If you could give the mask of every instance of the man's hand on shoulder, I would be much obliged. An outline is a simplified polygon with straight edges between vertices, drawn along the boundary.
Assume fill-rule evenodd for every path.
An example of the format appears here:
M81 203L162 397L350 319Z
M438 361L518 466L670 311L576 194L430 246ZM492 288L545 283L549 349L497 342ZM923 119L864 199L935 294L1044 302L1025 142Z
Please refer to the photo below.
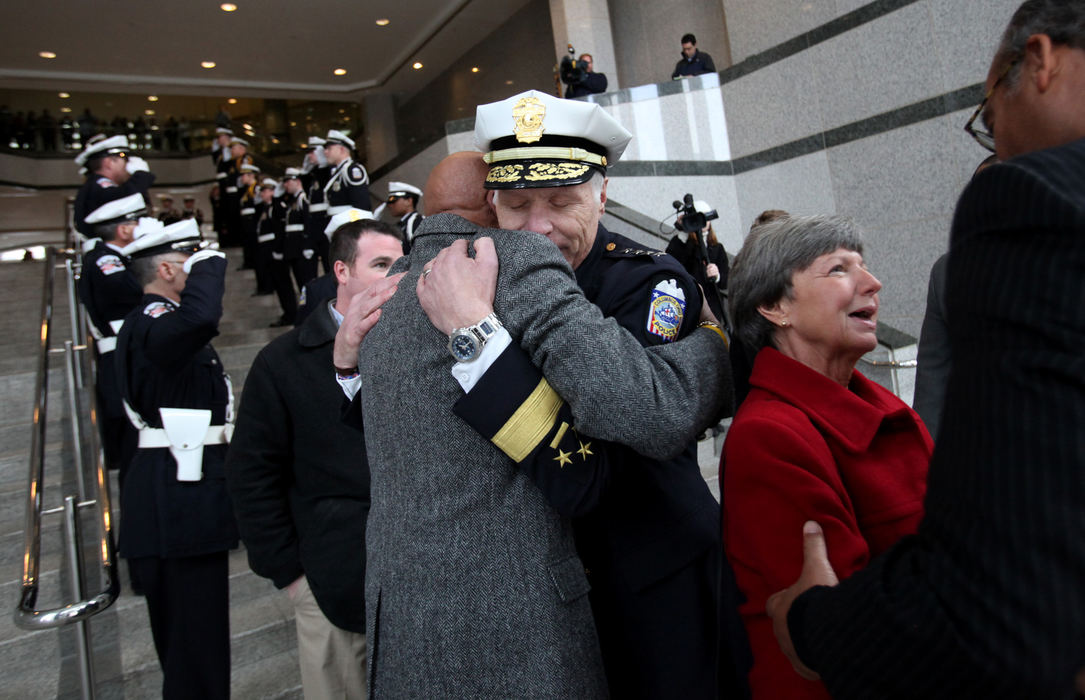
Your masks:
M816 522L808 521L803 526L803 543L804 563L799 579L791 586L770 596L766 603L766 612L772 621L774 633L781 648L799 675L809 680L819 680L820 676L799 659L792 643L787 618L792 604L799 595L814 586L835 586L839 581L829 561L823 531Z
M493 312L493 308L499 264L493 241L488 236L474 240L475 258L468 257L467 240L457 240L424 265L416 287L420 303L432 324L444 334L450 335L454 329L466 327L478 322Z
M367 333L375 326L380 316L380 307L394 295L398 284L404 273L399 273L380 280L353 297L344 314L344 319L336 335L333 348L333 362L336 367L352 367L357 365L359 348Z

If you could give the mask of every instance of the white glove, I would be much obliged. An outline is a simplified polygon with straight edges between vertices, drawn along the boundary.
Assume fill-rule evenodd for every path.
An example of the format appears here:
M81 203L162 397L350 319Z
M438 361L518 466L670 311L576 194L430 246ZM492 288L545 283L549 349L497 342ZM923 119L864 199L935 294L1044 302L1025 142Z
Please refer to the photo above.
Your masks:
M326 167L328 164L327 158L326 158L324 146L317 146L314 150L318 163L319 167Z
M284 259L284 253L272 252L272 258L276 261L283 261Z
M387 202L383 202L374 210L372 218L379 220L382 213L387 206Z
M193 266L201 261L213 258L220 258L225 259L226 257L224 253L218 250L208 249L204 249L197 252L187 259L183 265L183 269L186 274L191 274Z
M316 167L316 163L311 160L307 153L303 158L303 162L300 169L303 174L308 174Z
M147 162L142 158L138 156L129 156L126 165L126 171L130 174L134 174L137 172L149 172L149 168Z
M305 249L302 251L304 259L308 260L312 258L314 254L314 250L312 249Z
M273 197L277 199L282 197L285 192L285 190L281 181L276 187L273 193Z

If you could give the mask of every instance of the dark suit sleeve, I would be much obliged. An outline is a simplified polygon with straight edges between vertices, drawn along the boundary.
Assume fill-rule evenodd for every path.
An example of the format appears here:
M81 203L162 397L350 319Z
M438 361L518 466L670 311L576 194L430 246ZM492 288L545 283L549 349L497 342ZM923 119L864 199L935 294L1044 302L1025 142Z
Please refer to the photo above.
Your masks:
M235 432L230 445L226 463L227 484L252 571L271 580L282 589L303 574L298 552L298 538L288 500L289 487L293 479L292 421L286 401L277 388L277 382L268 357L269 346L257 356L246 379Z
M943 299L945 284L945 270L948 259L948 254L939 258L931 268L925 311L917 353L917 366L913 407L923 420L932 437L937 438L946 384L951 364L948 328L944 314Z
M177 310L154 319L148 330L144 348L148 360L162 369L168 371L185 365L218 334L218 323L222 313L226 260L220 256L199 261L194 265L180 296L181 300Z
M835 698L1073 698L1073 677L1085 664L1085 342L1085 140L988 168L968 187L957 208L947 276L946 309L951 325L952 364L941 428L930 471L925 517L916 536L905 540L837 587L812 589L797 599L788 622L800 658L821 674Z
M494 362L471 390L453 406L454 412L516 463L535 483L556 511L567 517L583 515L596 506L608 478L608 462L602 442L579 434L575 428L571 411L534 366L525 352L515 345L509 345Z

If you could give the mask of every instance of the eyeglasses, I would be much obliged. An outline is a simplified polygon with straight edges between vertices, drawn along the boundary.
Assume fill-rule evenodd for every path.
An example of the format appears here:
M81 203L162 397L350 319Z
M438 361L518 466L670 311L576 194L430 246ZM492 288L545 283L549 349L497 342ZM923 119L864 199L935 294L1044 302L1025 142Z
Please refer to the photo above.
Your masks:
M987 130L985 120L982 128L977 128L973 125L982 114L991 96L1000 83L1005 79L1021 59L1015 59L1006 66L988 91L979 105L967 122L964 129L977 143L990 152L995 153L995 136Z

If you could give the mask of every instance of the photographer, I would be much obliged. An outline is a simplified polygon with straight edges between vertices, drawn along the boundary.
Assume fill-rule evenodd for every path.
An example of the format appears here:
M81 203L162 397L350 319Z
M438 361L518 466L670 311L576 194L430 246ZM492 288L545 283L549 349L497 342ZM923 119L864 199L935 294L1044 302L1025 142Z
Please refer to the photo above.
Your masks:
M569 45L569 55L564 57L561 64L561 79L566 85L565 98L573 98L606 92L607 86L607 79L605 74L593 72L593 57L587 53L581 54L578 60L574 61L571 55L575 53L573 47Z
M718 213L707 203L702 200L693 201L692 195L686 194L683 203L675 201L674 205L678 212L675 226L677 230L667 246L666 253L677 259L701 286L713 312L720 319L724 319L722 297L726 292L729 266L726 251L718 241L710 222L718 217Z

